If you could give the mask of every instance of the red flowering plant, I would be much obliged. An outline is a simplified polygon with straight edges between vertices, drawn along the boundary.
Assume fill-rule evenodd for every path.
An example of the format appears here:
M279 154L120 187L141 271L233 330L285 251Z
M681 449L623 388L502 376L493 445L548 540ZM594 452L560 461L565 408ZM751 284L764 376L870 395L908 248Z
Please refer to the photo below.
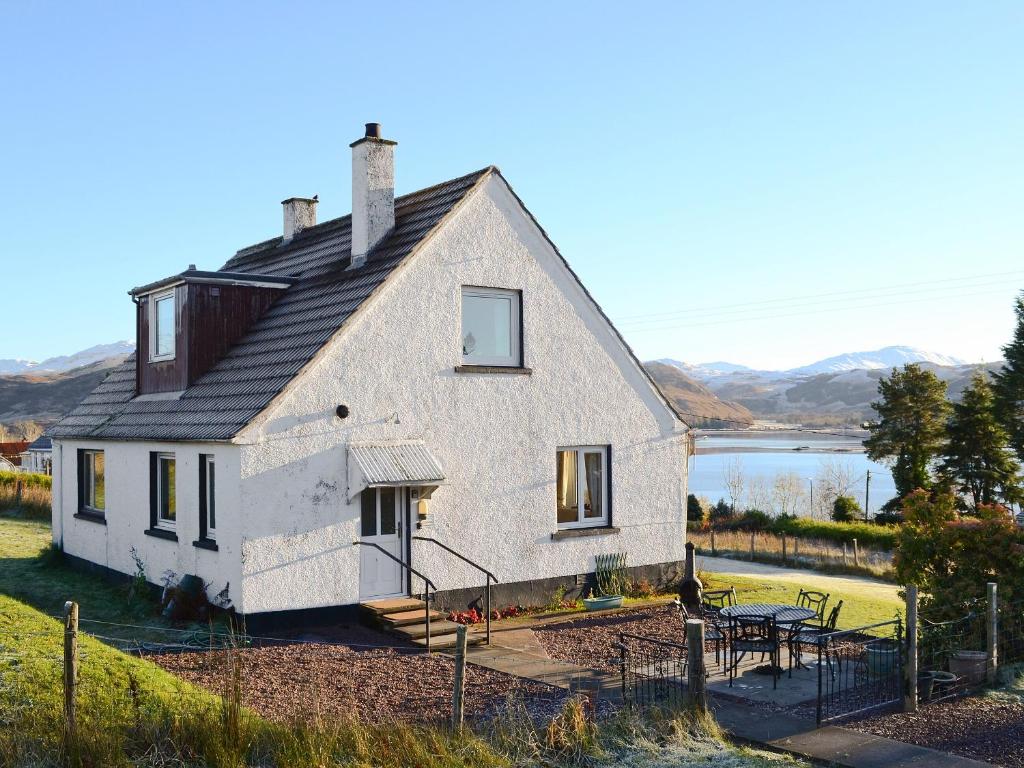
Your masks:
M485 614L476 608L472 608L465 611L453 611L448 614L448 620L456 623L467 624L475 624L482 623L485 619ZM531 609L518 605L510 605L503 609L494 609L490 612L492 621L524 615L531 612Z

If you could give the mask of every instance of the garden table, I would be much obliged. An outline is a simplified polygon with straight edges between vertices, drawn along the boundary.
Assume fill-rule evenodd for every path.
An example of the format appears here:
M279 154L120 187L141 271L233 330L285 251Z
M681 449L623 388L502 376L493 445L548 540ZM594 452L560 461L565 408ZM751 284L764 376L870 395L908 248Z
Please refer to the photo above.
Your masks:
M750 603L728 606L720 610L719 615L727 619L736 616L751 616L765 618L773 616L777 626L789 625L817 617L817 612L809 608L785 604L763 603ZM764 665L753 670L760 674L771 674L776 675L781 673L781 668L773 665Z

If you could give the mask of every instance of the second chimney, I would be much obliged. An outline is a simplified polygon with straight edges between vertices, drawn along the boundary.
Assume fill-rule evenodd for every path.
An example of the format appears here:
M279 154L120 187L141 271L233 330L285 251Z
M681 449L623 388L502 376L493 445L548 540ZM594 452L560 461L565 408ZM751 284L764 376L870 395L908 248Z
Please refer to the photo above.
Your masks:
M365 263L368 255L388 234L395 226L394 201L394 147L398 142L382 139L380 124L367 122L365 136L350 145L353 151L352 168L351 267L356 268Z
M316 211L318 199L315 195L314 198L300 198L294 197L282 201L284 221L283 232L283 242L287 243L297 234L303 230L316 224Z

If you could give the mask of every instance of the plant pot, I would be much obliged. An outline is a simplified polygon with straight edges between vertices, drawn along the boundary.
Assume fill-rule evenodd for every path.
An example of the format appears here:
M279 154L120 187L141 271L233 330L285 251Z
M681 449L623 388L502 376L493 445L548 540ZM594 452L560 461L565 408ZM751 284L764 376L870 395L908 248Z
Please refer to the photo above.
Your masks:
M876 677L884 677L894 675L899 667L900 655L900 647L896 641L888 639L881 639L870 642L865 646L866 664L869 676Z
M949 661L949 669L951 673L971 684L979 684L984 682L986 676L987 654L982 651L961 650L954 652Z
M917 684L917 690L918 700L923 703L930 701L932 695L935 678L934 674L930 671L924 671L918 673Z
M940 670L929 670L929 674L931 674L933 679L933 693L941 695L951 686L956 683L958 677L953 673Z
M611 596L605 596L586 598L583 600L586 611L594 611L612 609L621 607L623 602L623 595L613 595Z

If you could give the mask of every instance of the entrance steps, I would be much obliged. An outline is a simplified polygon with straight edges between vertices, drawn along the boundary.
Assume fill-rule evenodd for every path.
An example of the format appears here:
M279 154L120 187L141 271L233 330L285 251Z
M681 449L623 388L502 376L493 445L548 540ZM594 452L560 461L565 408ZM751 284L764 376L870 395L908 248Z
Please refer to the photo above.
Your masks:
M367 624L404 638L419 646L425 646L427 630L425 619L425 602L414 598L390 598L359 603ZM446 619L446 614L431 609L430 616L431 650L454 647L456 640L456 632L457 624ZM467 638L467 645L478 645L484 642L485 638L470 629Z

